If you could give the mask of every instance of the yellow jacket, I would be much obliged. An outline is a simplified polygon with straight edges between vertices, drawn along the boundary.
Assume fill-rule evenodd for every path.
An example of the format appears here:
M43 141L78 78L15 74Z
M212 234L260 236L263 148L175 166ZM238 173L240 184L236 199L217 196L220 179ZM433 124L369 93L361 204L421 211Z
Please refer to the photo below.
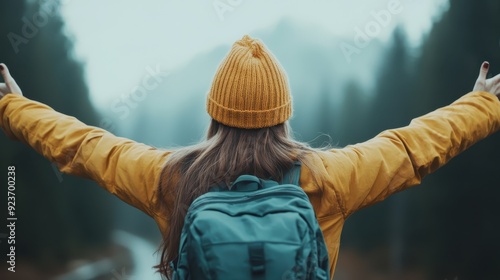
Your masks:
M346 218L355 211L380 201L396 192L420 183L422 178L443 165L476 142L497 131L500 127L500 102L496 96L485 92L472 92L462 97L450 105L415 119L408 126L383 132L366 142L337 149L312 154L315 169L326 176L319 187L313 184L310 171L303 166L300 184L310 198L328 246L332 278L338 255L341 231ZM8 94L0 100L0 126L9 137L26 143L49 160L56 163L62 172L92 179L125 202L140 209L155 219L161 232L165 233L168 226L167 216L154 208L162 168L171 151L159 149L124 138L118 137L100 128L86 125L75 118L56 112L48 106L19 95Z

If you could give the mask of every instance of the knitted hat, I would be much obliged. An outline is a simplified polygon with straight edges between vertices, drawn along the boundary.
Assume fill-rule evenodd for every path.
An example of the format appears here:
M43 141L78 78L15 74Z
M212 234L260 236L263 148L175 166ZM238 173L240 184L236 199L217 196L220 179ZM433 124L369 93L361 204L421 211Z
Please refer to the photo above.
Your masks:
M228 126L246 129L253 129L273 126L284 122L289 119L292 113L291 97L286 73L271 53L260 41L246 35L240 40L235 42L230 51L217 70L207 99L207 110L210 116L217 121Z

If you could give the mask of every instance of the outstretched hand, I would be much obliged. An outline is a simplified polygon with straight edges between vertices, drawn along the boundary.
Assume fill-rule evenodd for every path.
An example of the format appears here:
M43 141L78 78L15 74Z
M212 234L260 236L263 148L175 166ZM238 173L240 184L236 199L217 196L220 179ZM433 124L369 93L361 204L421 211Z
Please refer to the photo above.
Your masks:
M500 74L498 74L494 77L487 80L487 76L489 68L489 63L487 62L483 62L480 71L478 78L473 89L473 91L483 91L491 93L495 95L500 99Z
M22 95L22 92L20 88L17 84L16 82L10 74L9 70L6 66L5 64L1 63L0 66L0 71L3 78L4 83L0 83L0 99L4 96L9 93L19 94Z

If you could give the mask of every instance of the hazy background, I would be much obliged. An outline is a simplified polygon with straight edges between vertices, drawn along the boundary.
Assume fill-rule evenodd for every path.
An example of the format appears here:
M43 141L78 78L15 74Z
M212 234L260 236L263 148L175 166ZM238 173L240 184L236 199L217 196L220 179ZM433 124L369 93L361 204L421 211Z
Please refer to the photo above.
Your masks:
M333 144L340 147L369 139L382 130L407 125L411 119L451 102L471 90L482 61L490 60L492 74L500 71L500 2L496 0L458 1L390 1L247 1L243 0L199 1L99 1L95 0L37 1L8 0L0 2L0 62L6 63L27 97L47 104L59 111L76 117L88 124L105 128L116 134L155 146L167 148L194 143L201 138L209 120L205 110L205 97L218 64L228 51L232 42L247 34L262 39L288 72L294 102L294 116L290 122L298 138L320 147L327 139L322 133L331 135ZM496 279L500 277L499 204L500 199L499 134L481 142L426 179L422 185L396 195L379 204L355 214L346 222L335 279ZM6 229L0 229L1 279L156 279L151 267L157 263L155 252L161 239L153 220L115 198L90 181L61 174L55 166L19 142L11 142L3 133L0 137L0 166L16 165L16 205L18 220L16 230L16 274L7 272L5 259L7 252ZM6 209L6 199L2 199L0 207ZM0 176L6 178L6 170Z

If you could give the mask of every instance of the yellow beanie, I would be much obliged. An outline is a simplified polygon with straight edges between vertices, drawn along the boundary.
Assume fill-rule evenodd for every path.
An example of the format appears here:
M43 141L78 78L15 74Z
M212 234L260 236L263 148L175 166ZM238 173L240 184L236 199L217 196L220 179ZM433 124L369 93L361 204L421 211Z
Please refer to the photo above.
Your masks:
M210 116L217 121L228 126L246 129L253 129L273 126L284 122L289 119L292 113L292 105L288 81L285 72L278 62L262 42L246 35L240 40L235 42L230 51L217 70L207 99L207 110Z

